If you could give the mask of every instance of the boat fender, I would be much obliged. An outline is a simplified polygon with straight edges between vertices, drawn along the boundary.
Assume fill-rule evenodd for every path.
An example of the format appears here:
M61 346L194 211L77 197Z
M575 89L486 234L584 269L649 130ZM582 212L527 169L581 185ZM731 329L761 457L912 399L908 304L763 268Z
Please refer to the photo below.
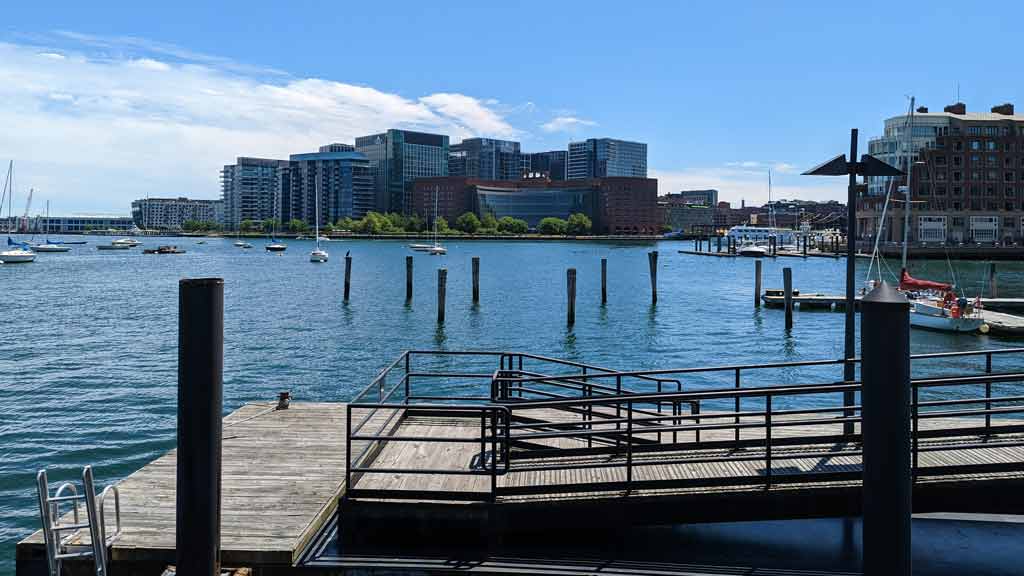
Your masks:
M987 323L983 323L979 328L979 330L982 334L986 334L989 332L990 328L988 324Z
M951 307L950 312L950 314L952 318L956 319L960 318L960 307L956 304L955 304Z

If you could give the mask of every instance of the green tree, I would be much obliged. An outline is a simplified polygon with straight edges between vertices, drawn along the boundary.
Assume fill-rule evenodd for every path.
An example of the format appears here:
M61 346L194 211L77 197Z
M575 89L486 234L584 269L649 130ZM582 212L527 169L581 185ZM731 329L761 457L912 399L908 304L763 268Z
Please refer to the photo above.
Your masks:
M288 223L288 230L293 233L303 233L308 232L310 227L307 223L302 220L298 219L291 219Z
M265 232L270 232L278 228L278 222L274 219L266 219L262 221L262 230Z
M573 235L584 235L589 234L592 228L592 222L585 214L579 213L575 213L570 216L566 222L566 233Z
M203 223L199 222L200 221L190 219L183 222L182 225L182 230L186 232L192 232L199 231L203 229Z
M390 224L389 231L394 232L402 232L407 230L408 222L405 216L399 213L392 212L387 214L386 216Z
M474 233L481 227L481 222L473 212L467 212L457 217L455 224L457 229L470 234Z
M515 234L523 234L527 233L529 228L527 222L523 220L514 218L509 216L504 216L498 222L498 227L499 231Z
M246 219L241 221L240 226L240 231L245 232L253 231L256 227L256 222L250 219Z
M409 232L420 232L424 230L425 224L424 220L418 215L411 215L407 220L405 230Z
M482 228L491 229L498 229L498 222L495 217L492 213L489 212L484 214L480 220L481 226Z
M336 225L340 230L345 231L354 231L357 226L357 222L350 217L345 217L337 221Z
M435 224L436 228L439 233L445 233L449 231L449 226L447 221L444 217L438 216L435 220Z
M554 217L547 217L540 221L537 227L538 232L547 235L564 235L567 230L567 222L562 219Z
M357 227L358 231L365 234L377 235L391 231L391 221L383 214L377 212L371 211L362 219Z

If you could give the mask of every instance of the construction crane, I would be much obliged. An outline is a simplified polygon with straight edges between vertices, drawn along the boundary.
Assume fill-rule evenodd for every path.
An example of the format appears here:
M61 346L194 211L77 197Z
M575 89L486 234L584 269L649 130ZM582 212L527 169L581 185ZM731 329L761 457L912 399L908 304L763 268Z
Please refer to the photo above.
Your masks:
M26 203L26 205L19 229L19 231L24 232L28 232L29 222L29 211L31 206L34 189L30 189L30 191Z

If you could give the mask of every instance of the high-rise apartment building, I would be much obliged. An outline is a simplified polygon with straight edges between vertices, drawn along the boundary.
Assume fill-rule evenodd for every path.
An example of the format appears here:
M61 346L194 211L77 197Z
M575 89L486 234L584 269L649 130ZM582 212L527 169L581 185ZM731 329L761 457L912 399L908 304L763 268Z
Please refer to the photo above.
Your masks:
M319 148L321 152L290 155L289 162L289 187L282 196L282 221L286 223L295 218L311 225L316 221L316 200L319 196L320 224L332 223L347 217L358 219L375 208L374 182L369 160L363 153L352 151L353 147L341 144L333 144Z
M355 150L366 155L374 177L375 209L382 212L408 212L413 181L417 178L448 175L449 148L449 136L403 130L391 129L383 133L356 138Z
M133 201L131 205L132 211L132 217L135 225L143 229L182 231L184 222L191 221L206 223L219 223L218 217L223 211L219 206L223 204L223 200L201 200L179 197L175 198L146 198Z
M223 218L225 229L236 231L244 220L259 221L270 219L281 221L281 192L289 187L288 161L284 160L243 157L238 157L235 164L225 165L221 172L222 197L224 201Z
M577 179L615 177L647 178L647 144L607 138L600 138L577 142L570 142L568 153L567 180Z
M482 138L471 138L450 146L448 165L448 176L454 176L494 180L516 180L522 176L522 162L519 142Z
M908 235L911 242L938 243L1009 243L1024 240L1024 211L1021 200L1024 195L1024 116L1015 115L1012 103L993 107L990 112L970 113L963 103L956 103L939 112L929 112L927 108L919 108L909 123L907 116L896 116L885 121L884 135L869 141L869 152L881 160L904 169L910 167L911 220ZM857 200L858 235L862 240L872 239L881 228L883 240L899 242L903 238L904 203L890 203L883 222L881 216L886 194L891 192L894 198L902 200L906 183L905 177L869 179L866 195Z
M545 174L552 180L559 181L567 179L568 152L565 150L555 150L551 151L523 154L522 172Z

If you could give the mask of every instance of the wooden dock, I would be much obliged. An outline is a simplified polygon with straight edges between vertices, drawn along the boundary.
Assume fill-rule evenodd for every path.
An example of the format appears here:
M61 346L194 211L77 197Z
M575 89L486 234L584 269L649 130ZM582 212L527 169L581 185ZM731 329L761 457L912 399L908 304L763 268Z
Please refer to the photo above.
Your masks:
M345 425L346 405L341 403L294 403L286 410L275 410L276 403L249 403L224 418L222 454L221 554L223 566L292 566L308 543L335 512L344 484L346 460ZM119 482L123 534L113 543L111 555L112 564L126 563L154 567L153 574L160 574L164 566L175 561L176 453L174 449ZM19 566L24 562L46 562L41 530L16 545ZM87 531L76 536L82 544L89 543Z

